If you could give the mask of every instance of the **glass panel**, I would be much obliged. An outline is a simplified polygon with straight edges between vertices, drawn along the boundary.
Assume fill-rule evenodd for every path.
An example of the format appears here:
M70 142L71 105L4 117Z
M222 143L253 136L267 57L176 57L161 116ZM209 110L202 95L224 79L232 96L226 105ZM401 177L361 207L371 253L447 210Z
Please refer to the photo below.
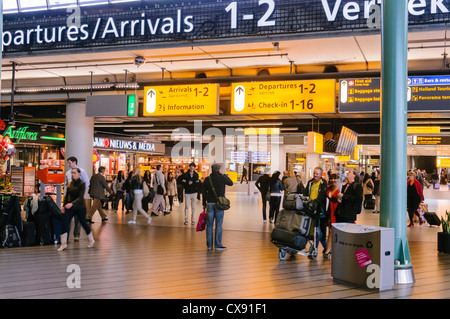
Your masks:
M55 8L67 7L72 5L75 6L77 5L77 1L75 0L49 0L49 3L50 9Z
M111 3L118 3L129 2L133 2L138 1L140 0L110 0Z
M21 11L29 11L33 9L45 10L47 7L47 5L46 0L20 0L20 5Z
M17 12L17 4L16 0L3 0L3 12L6 13Z
M21 11L47 10L47 0L19 0L21 5ZM136 2L141 0L79 0L80 6L95 5L105 5L109 3L113 3ZM77 5L77 0L48 0L50 10L51 9L55 9L68 7ZM17 0L0 0L3 1L3 13L15 13L18 11L17 6Z
M85 5L102 4L107 4L108 2L108 0L80 0L80 5Z

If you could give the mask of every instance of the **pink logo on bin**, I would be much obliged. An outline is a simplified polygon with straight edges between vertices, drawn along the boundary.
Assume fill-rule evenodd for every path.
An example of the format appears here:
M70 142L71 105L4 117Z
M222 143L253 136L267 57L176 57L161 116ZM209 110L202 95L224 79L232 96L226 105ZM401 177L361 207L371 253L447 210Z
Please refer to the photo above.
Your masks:
M355 255L356 258L359 266L361 268L371 264L372 262L371 258L370 257L366 248L364 248L360 250L356 250Z

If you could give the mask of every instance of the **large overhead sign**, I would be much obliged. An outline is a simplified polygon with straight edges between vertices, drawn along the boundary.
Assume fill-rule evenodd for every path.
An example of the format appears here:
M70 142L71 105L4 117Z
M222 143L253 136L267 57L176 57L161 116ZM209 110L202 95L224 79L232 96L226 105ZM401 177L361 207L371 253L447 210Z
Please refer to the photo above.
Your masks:
M143 116L177 116L200 115L217 115L219 104L219 84L200 84L196 85L180 85L144 87L144 107Z
M310 34L316 32L367 32L372 30L367 24L376 14L371 6L380 0L356 0L352 1L334 0L250 0L228 1L205 1L201 0L187 1L142 0L139 4L135 3L87 7L4 15L3 49L5 53L21 52L25 53L49 50L72 49L85 49L89 47L108 47L122 50L122 45L142 45L150 47L155 43L174 42L190 42L198 40L235 38L241 43L242 37L293 34ZM440 0L425 1L409 0L408 5L410 27L415 26L421 27L425 24L444 24L450 22L449 5L448 1Z
M450 111L450 76L426 76L422 77L409 77L408 80L407 94L408 112L417 112ZM381 98L381 87L380 78L354 78L350 79L341 79L339 85L339 113L376 113L380 112Z
M283 81L232 83L232 93L231 114L258 114L313 113L335 113L335 80L303 80L301 81Z

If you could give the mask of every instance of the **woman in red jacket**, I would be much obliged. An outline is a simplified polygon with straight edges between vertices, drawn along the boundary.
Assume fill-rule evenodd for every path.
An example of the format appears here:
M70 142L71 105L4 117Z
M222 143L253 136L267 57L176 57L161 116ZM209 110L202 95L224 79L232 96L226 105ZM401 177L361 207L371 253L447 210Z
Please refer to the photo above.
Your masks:
M327 196L329 203L327 213L328 220L329 224L328 226L329 228L327 244L327 248L323 255L324 258L328 258L328 257L331 252L332 239L331 236L331 224L336 223L335 213L338 203L337 198L340 191L337 185L337 174L332 173L330 176L327 191Z
M424 200L422 187L420 183L416 178L415 172L410 171L408 172L407 191L407 209L410 221L409 228L414 226L413 218L415 214L419 216L419 221L421 225L422 223L418 210L420 203Z

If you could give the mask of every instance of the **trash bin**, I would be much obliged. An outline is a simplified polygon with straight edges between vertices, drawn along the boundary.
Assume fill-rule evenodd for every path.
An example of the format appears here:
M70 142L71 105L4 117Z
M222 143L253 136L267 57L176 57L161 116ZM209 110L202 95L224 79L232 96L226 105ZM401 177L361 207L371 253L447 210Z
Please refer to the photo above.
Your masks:
M372 289L376 289L380 291L392 289L394 282L394 243L395 237L394 229L381 227L343 223L332 224L332 277L337 282L364 288Z

